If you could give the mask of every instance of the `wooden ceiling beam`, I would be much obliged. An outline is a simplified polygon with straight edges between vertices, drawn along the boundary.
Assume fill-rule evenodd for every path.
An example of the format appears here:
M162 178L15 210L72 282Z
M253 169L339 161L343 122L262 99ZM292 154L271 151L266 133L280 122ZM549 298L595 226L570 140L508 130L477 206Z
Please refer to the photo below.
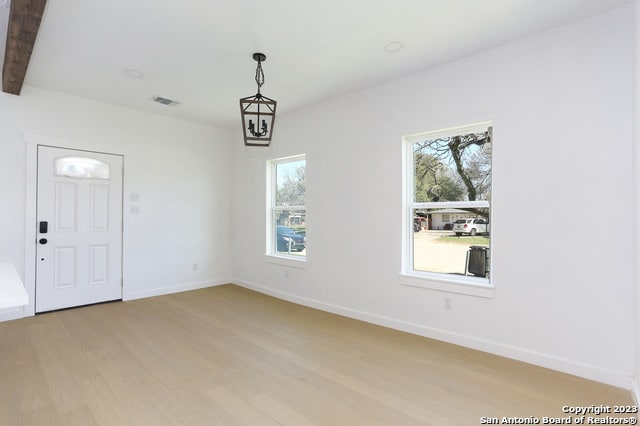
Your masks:
M4 61L2 76L2 91L9 94L20 95L30 59L46 4L46 0L11 0Z

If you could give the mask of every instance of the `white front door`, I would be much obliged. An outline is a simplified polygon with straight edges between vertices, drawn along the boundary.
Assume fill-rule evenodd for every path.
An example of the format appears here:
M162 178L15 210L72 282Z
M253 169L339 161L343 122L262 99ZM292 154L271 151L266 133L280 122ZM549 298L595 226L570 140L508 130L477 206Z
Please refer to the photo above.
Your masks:
M113 300L122 299L122 210L123 156L117 155L43 146L38 146L37 209L36 291L35 298L36 312L41 312Z

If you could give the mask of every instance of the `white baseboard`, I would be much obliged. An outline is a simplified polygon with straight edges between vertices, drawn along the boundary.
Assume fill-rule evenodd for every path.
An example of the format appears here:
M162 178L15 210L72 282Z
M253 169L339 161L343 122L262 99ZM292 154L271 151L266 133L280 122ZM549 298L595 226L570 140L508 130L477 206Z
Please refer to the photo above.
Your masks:
M629 390L631 390L633 380L630 374L620 371L609 370L556 357L550 355L472 337L378 315L326 303L271 289L258 284L234 278L231 282L243 287L281 299L306 306L398 330L494 354L588 379ZM636 398L638 398L637 381L636 386Z
M123 300L132 300L169 294L221 285L230 283L232 281L228 279L219 279L217 280L183 284L146 290L130 292L123 295ZM12 308L0 309L0 322L18 319L34 315L27 315L23 306L17 308Z
M231 282L229 279L219 279L215 280L193 283L189 283L151 289L138 291L128 292L123 295L123 300L132 300L144 298L164 295L198 289L216 286L218 285L227 284Z
M634 397L635 404L638 408L640 405L640 378L635 378L631 380L631 388L633 399ZM638 416L640 420L640 412Z
M12 308L0 309L0 322L8 321L22 318L26 317L25 312L23 305L22 307Z

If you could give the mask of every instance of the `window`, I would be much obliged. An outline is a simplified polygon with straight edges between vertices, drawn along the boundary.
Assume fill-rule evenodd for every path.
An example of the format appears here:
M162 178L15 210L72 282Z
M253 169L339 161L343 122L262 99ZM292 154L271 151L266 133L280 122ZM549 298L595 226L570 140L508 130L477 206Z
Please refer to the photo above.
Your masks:
M491 271L491 196L492 174L491 156L492 146L492 123L486 122L473 125L414 135L404 137L405 203L405 231L403 257L403 275L418 279L457 283L467 285L489 286Z
M305 178L306 166L305 156L297 156L268 161L268 174L269 178L268 199L269 207L268 211L267 254L295 259L304 260L306 256L306 209L305 205L306 189L306 182Z
M110 179L110 168L108 164L99 160L87 157L62 157L55 160L55 172L56 176L61 176L79 178Z

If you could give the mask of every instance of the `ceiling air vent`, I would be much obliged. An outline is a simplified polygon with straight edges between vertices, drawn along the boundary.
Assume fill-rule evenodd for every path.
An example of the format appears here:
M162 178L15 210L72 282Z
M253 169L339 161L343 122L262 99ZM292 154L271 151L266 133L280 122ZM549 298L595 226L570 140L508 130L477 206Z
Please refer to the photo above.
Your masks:
M180 102L170 99L158 96L153 96L152 100L155 102L165 105L170 106L176 106L180 104Z

